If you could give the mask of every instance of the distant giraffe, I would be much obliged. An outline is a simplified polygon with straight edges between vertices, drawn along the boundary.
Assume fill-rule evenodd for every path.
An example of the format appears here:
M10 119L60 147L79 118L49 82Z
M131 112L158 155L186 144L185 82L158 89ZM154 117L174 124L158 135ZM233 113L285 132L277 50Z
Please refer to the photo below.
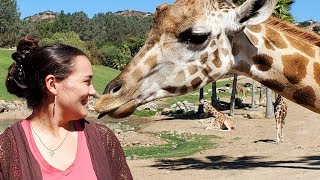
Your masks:
M215 120L213 124L213 127L218 130L223 131L229 131L233 129L235 129L235 122L227 117L222 113L213 107L210 102L206 101L204 101L204 107L208 112L212 114L212 115Z
M274 106L274 113L276 122L277 136L277 142L283 142L284 140L283 127L285 123L285 119L287 114L287 105L284 100L280 95L278 95L275 101Z
M236 90L238 98L239 98L240 94L242 95L243 101L246 97L247 88L240 84L237 84L236 86Z

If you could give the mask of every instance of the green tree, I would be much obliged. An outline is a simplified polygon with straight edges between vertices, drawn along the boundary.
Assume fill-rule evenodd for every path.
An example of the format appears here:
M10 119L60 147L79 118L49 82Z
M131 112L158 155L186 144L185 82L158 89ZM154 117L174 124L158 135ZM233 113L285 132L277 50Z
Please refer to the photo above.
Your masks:
M0 47L11 47L15 45L18 37L18 30L19 20L20 14L17 9L17 5L16 0L0 0Z
M109 43L100 48L99 50L102 57L102 64L109 67L119 70L122 70L127 64L131 58L131 54L130 50L127 46L123 45L119 46Z
M131 56L134 57L135 55L140 49L144 44L145 40L141 38L135 37L128 37L128 39L127 37L123 43L124 44L129 48L131 52Z
M70 19L69 17L70 22L69 27L70 25L70 30L74 31L75 32L79 35L82 40L89 40L87 33L90 29L89 24L90 26L90 20L87 15L87 14L81 11L82 12L76 12L70 15Z
M274 15L280 19L281 19L288 22L294 22L294 18L292 14L290 13L291 7L294 2L294 0L278 0L278 2L273 13Z

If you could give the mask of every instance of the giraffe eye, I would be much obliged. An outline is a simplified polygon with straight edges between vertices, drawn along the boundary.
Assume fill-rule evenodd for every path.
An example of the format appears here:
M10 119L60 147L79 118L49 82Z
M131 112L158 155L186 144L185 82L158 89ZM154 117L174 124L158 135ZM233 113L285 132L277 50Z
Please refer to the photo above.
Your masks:
M190 43L196 45L200 45L206 42L210 35L210 32L198 32L196 33L190 28L179 34L178 39L178 41L183 43L190 44Z

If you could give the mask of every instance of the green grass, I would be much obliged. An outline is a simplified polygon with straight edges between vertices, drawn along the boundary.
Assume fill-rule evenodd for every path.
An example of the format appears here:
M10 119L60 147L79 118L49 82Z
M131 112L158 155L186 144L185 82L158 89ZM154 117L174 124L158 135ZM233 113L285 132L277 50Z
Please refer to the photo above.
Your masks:
M153 146L149 147L133 147L125 148L125 153L127 157L134 157L138 159L147 159L149 158L162 159L174 157L181 157L191 155L206 149L214 148L217 144L211 141L211 140L215 138L220 138L213 135L181 135L162 133L155 134L160 137L168 143L164 145Z
M140 117L149 117L154 116L157 112L158 111L145 110L135 110L133 114ZM162 110L160 109L157 110L160 111Z
M5 85L5 78L6 78L9 66L14 62L11 58L11 54L15 51L11 50L0 49L0 99L9 101L12 100L17 99L17 97L8 93L6 88ZM95 88L98 93L102 94L103 91L106 85L120 73L120 71L115 70L111 68L104 66L93 66L94 76L93 80L93 84Z
M11 54L15 51L11 50L8 50L0 49L0 99L5 100L11 100L16 99L16 96L12 95L8 93L6 88L5 85L5 81L7 74L9 66L13 63L13 60L11 58Z
M93 66L94 75L93 80L93 84L95 88L98 93L102 94L107 84L117 76L120 72L120 71L104 66Z

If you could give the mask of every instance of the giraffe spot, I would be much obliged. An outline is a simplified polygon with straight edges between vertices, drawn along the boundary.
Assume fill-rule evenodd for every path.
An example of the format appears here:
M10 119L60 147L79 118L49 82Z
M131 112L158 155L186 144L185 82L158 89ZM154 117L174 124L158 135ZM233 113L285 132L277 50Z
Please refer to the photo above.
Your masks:
M205 64L208 59L208 53L207 52L203 54L200 56L200 62L203 64Z
M253 62L257 68L258 70L263 71L267 71L271 69L271 66L273 62L273 58L270 56L266 54L259 54L252 57L253 61Z
M202 70L202 74L207 77L209 76L209 75L212 71L212 69L207 66L205 66Z
M214 53L214 58L212 62L217 68L220 68L222 65L222 63L219 57L219 53L217 49Z
M196 78L191 81L191 83L193 90L194 90L199 87L202 82L202 79L199 77Z
M165 87L162 89L172 94L174 94L176 92L177 88L177 87L172 86L169 86Z
M155 68L157 64L156 57L157 56L152 56L148 58L145 63L146 63L147 66L151 69Z
M243 72L248 75L251 75L252 74L250 70L251 70L251 65L246 62L247 61L241 60L238 64L238 65L233 68L236 69L238 71Z
M269 42L269 40L264 37L263 38L265 47L268 49L273 50L275 50L274 46Z
M175 78L174 81L176 82L180 82L184 81L186 77L185 78L185 74L183 70L181 70L181 72L180 70L178 74Z
M137 69L133 72L132 77L133 77L137 79L137 82L141 81L143 78L143 74L141 70L139 69Z
M193 66L189 67L189 74L191 75L195 74L198 70L198 67L196 66Z
M315 107L316 96L315 92L312 87L308 86L306 87L298 90L293 94L293 98L298 104L305 105L313 107Z
M294 48L303 53L313 58L315 58L315 53L316 53L314 49L313 49L305 43L302 41L300 41L289 36L286 36L287 39Z
M262 30L262 29L261 25L250 25L252 26L247 26L247 28L251 31L256 33L260 33Z
M281 83L276 80L266 80L259 82L264 85L277 92L283 92L283 91L285 88L285 86Z
M216 43L213 39L210 45L210 47L214 47L216 44Z
M301 55L297 53L292 54L294 55L283 55L282 58L282 62L284 67L283 71L285 76L288 80L290 82L294 84L298 84L302 79L306 77L306 67L309 61L308 59Z
M313 64L314 72L314 77L318 85L320 86L320 63L316 62Z
M209 83L215 81L221 76L221 73L217 73L209 77L206 78L208 78L206 82L207 85Z
M258 38L251 33L250 32L246 32L246 34L251 43L256 46L258 45Z
M228 56L229 54L229 53L228 49L224 48L221 49L221 50L224 55L224 56Z
M240 44L236 43L234 43L232 48L232 52L233 56L237 56L240 52L241 51L241 47Z
M282 49L287 48L287 44L286 43L278 32L270 28L266 28L266 37L272 45L276 46L277 48Z
M188 91L188 87L184 85L184 87L183 85L180 89L180 93L182 94L186 94Z

